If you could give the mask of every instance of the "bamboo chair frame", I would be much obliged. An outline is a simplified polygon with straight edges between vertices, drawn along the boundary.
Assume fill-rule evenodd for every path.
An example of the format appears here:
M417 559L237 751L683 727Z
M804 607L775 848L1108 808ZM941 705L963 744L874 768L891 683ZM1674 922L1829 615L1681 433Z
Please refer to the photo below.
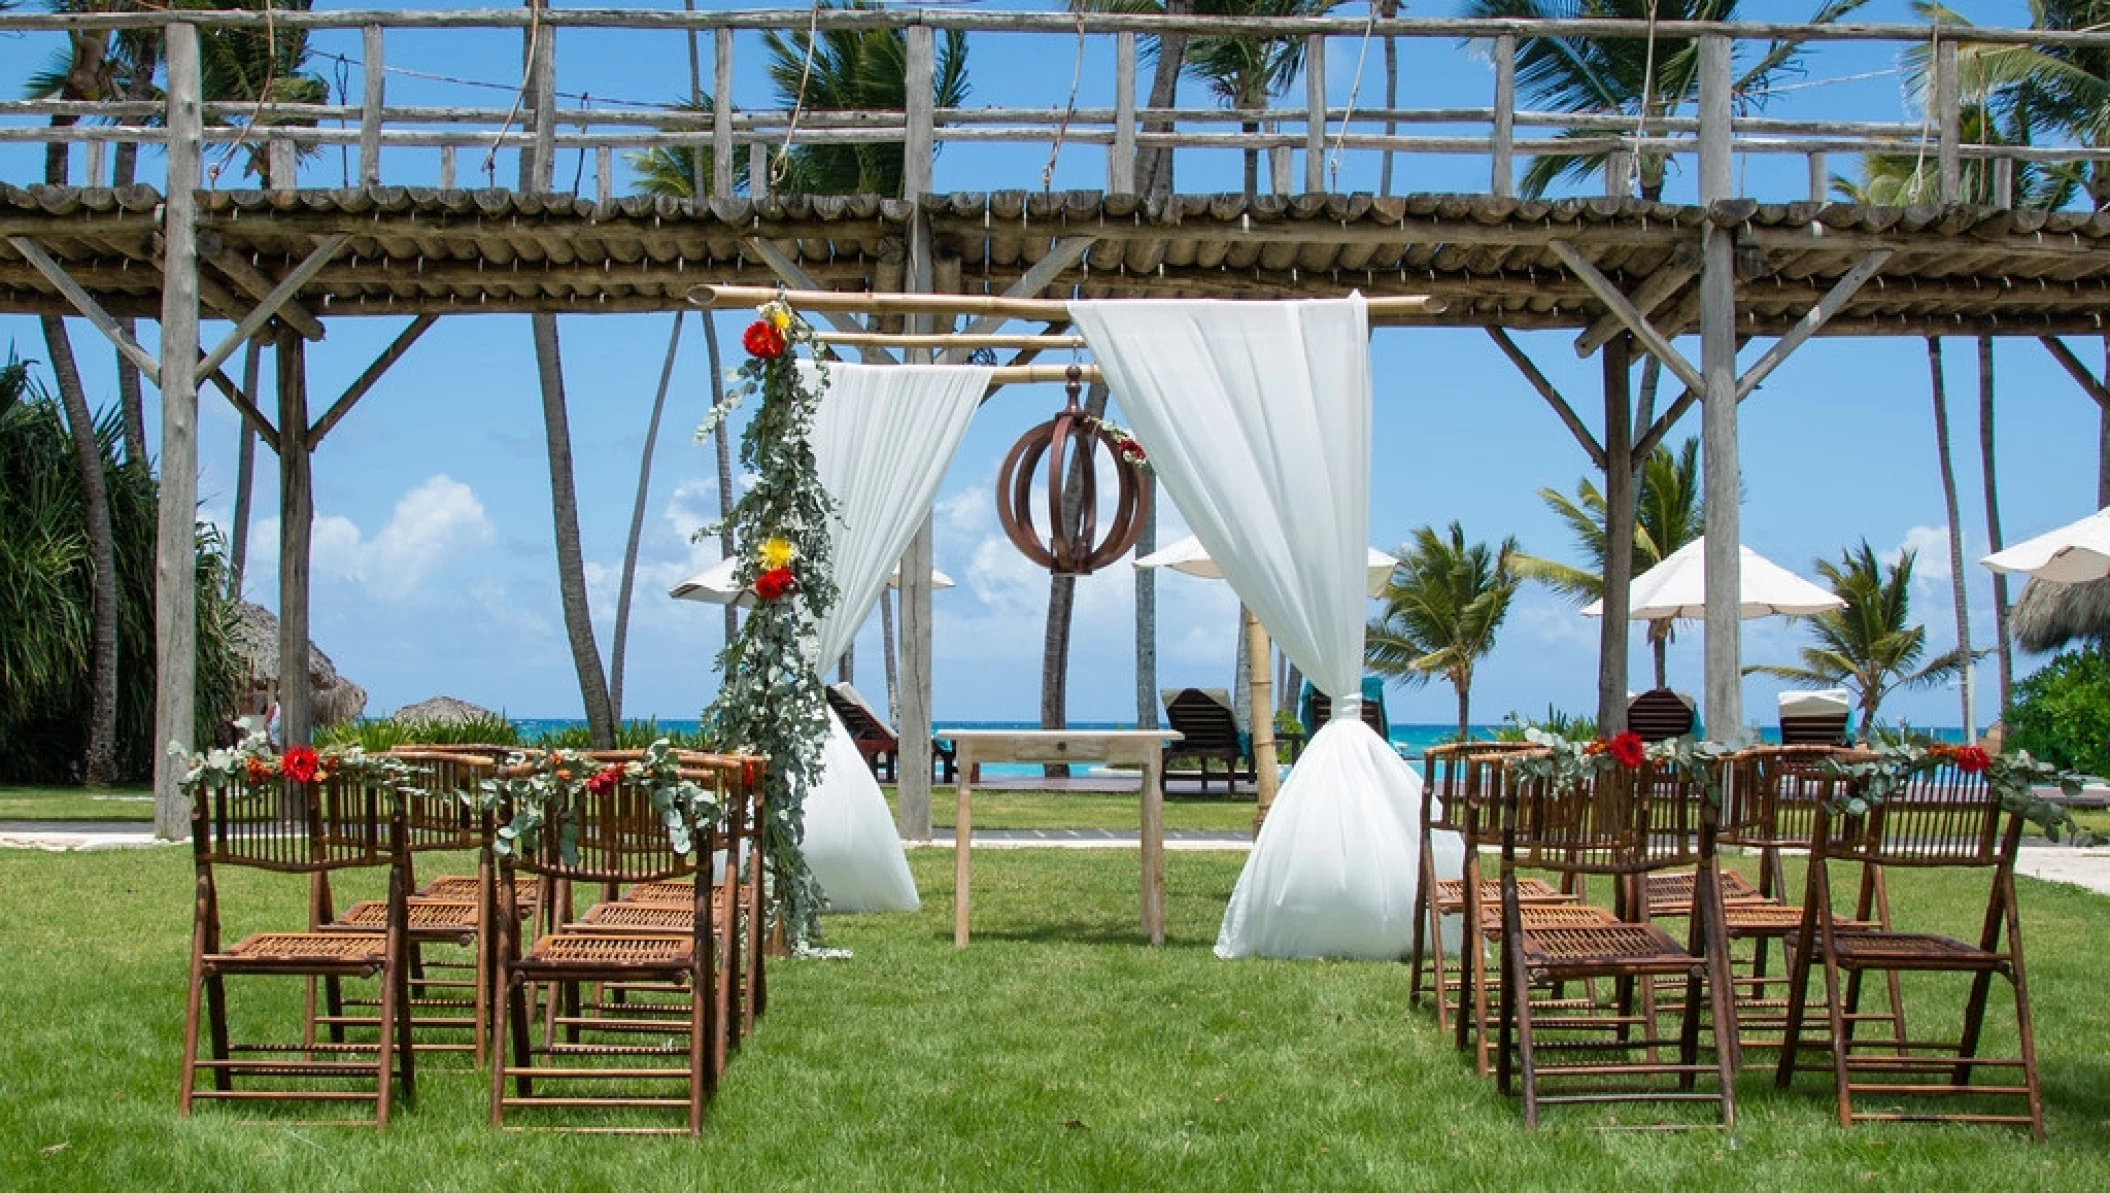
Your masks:
M341 775L316 783L272 782L203 788L194 794L192 822L196 893L178 1113L189 1117L197 1099L344 1102L372 1101L375 1127L388 1125L398 1078L404 1103L415 1100L415 1061L407 961L408 848L402 793L392 785ZM333 998L343 977L379 978L377 1038L373 1045L313 1039L312 1003L298 1044L232 1041L226 1013L226 977L256 975L293 976L327 982ZM217 869L226 865L310 877L310 921L305 931L253 933L224 948ZM388 893L381 931L324 933L314 916L331 872L379 866L388 869ZM236 1078L373 1079L374 1091L330 1089L235 1089ZM210 1057L199 1059L201 1025L208 1035ZM210 1075L211 1089L197 1088L201 1070Z
M1716 1102L1725 1128L1735 1126L1733 1035L1724 1043L1719 1026L1733 1022L1714 842L1716 811L1696 781L1646 765L1631 771L1617 768L1594 775L1577 791L1558 795L1546 779L1509 783L1502 799L1502 988L1496 1080L1506 1094L1520 1076L1526 1126L1536 1130L1543 1104L1629 1102ZM1516 873L1520 866L1578 875L1605 874L1637 903L1622 921L1565 923L1527 920ZM1651 921L1641 875L1672 867L1691 867L1697 892L1688 920L1688 941L1682 946ZM1611 1012L1539 1020L1530 993L1535 984L1608 977L1616 986ZM1654 981L1670 975L1684 978L1685 992L1677 1036L1660 1038L1652 996ZM1702 984L1711 1008L1712 1064L1700 1064ZM1634 1059L1545 1063L1540 1052L1583 1058L1593 1052L1641 1053ZM1586 1040L1538 1038L1547 1029L1590 1035ZM1697 1077L1711 1071L1717 1080L1712 1092L1697 1089ZM1556 1093L1541 1088L1549 1077L1561 1083ZM1659 1059L1660 1050L1675 1047L1675 1060Z
M1913 777L1907 785L1857 819L1820 805L1811 841L1801 935L1817 945L1795 951L1789 989L1805 990L1813 968L1822 968L1826 1033L1839 1121L1843 1127L1866 1121L1940 1121L2027 1126L2035 1140L2044 1139L2043 1113L2013 868L2023 829L2023 817L2004 808L1982 775L1968 775L1949 762ZM1829 867L1834 859L1887 869L1965 868L1991 871L1990 888L1981 933L1975 945L1930 932L1901 931L1887 925L1845 932L1832 908ZM1900 1040L1889 1054L1860 1055L1853 1034L1861 976L1871 970L1893 975L1904 971L1971 974L1960 1034L1956 1040ZM1888 1097L2018 1097L2025 1100L2025 1114L1952 1113L1855 1109L1855 1094ZM1979 1046L1994 975L2009 979L2019 1034L2014 1057L1980 1057ZM1791 998L1776 1079L1778 1087L1789 1087L1805 1037L1804 999ZM2020 1072L2021 1085L1973 1083L1986 1070Z
M741 1015L735 1006L736 985L761 987L758 968L740 969L739 915L712 915L714 898L728 908L740 906L740 856L732 843L742 839L763 764L753 758L683 754L682 769L721 785L729 826L691 826L692 852L675 854L647 788L627 776L603 793L582 792L570 808L544 810L546 821L534 848L500 860L497 914L500 995L495 1014L490 1113L492 1125L503 1127L508 1108L636 1107L685 1110L682 1128L572 1128L589 1132L701 1134L706 1103L715 1092ZM513 890L521 871L540 876L546 887L671 882L693 876L687 924L656 933L598 932L563 923L523 952ZM684 990L687 997L643 1015L587 1017L582 1012L581 986L613 983L653 985ZM687 1094L681 1098L610 1094L567 1096L536 1095L535 1081L684 1082ZM687 1036L680 1067L649 1065L646 1060L677 1053L645 1042L589 1043L582 1038L589 1031L634 1041L642 1034ZM531 1044L527 984L539 983L551 991L542 1044ZM637 751L594 754L595 762L628 761ZM621 1066L589 1063L595 1058L629 1058Z

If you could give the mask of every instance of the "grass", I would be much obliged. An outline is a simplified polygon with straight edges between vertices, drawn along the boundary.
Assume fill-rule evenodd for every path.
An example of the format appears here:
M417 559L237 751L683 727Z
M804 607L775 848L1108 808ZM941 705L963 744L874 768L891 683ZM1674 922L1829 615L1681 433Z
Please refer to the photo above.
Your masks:
M1139 795L1134 792L1064 792L976 788L973 799L975 829L1040 829L1073 828L1136 832L1140 821ZM1252 831L1255 806L1252 800L1173 795L1164 802L1165 827L1169 830ZM954 791L939 787L932 792L933 825L950 829L957 822ZM896 789L890 785L882 788L891 809L896 801Z
M0 785L0 820L137 821L150 822L153 818L153 798L150 786L119 786L96 792L79 786L28 786Z
M1740 1081L1738 1132L1597 1133L1617 1111L1558 1111L1540 1134L1523 1133L1518 1110L1439 1038L1427 1013L1407 1010L1405 969L1388 963L1220 962L1209 951L1241 857L1177 853L1168 860L1168 947L1151 951L1137 943L1134 854L1124 851L991 851L976 859L976 940L965 952L951 948L948 851L910 852L925 907L918 915L830 919L826 943L854 951L852 959L776 963L769 1016L731 1068L702 1141L495 1133L485 1125L486 1082L457 1057L422 1064L419 1102L384 1133L271 1124L264 1108L209 1106L188 1122L174 1114L192 871L182 850L121 854L0 853L0 1001L9 1029L0 1057L0 1189L514 1189L1338 1188L1835 1190L1848 1187L2098 1190L2110 1186L2110 1029L2098 958L2110 904L2074 889L2025 882L2023 895L2051 1140L2038 1146L2016 1131L1951 1127L1835 1127L1828 1090L1813 1077L1782 1094L1759 1072ZM299 884L244 874L225 891L234 930L300 917ZM1915 884L1915 902L1942 928L1971 931L1983 888L1938 878ZM263 981L232 990L234 1015L292 1022L298 983ZM1935 1013L1916 988L1914 1010Z

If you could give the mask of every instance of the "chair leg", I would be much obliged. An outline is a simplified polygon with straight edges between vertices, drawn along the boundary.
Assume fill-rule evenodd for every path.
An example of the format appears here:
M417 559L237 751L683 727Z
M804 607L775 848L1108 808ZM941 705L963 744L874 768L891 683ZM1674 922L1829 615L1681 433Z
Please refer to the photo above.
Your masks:
M206 978L206 994L212 1055L215 1060L224 1061L230 1059L231 1053L226 1014L225 977L215 972ZM233 1090L233 1075L226 1066L216 1066L214 1070L215 1090L224 1092Z
M2043 1110L2027 984L2020 933L2021 929L2012 884L2012 873L2003 877L2007 898L2004 914L2006 918L2008 949L2011 957L2010 978L2017 1016L2018 1050L2022 1065L2033 1138L2040 1142L2045 1138Z
M382 1128L388 1125L392 1102L396 1034L395 1030L398 1013L397 993L402 961L399 956L390 956L379 976L379 1038L376 1044L377 1099L375 1113L375 1125Z
M1824 961L1827 1014L1834 1074L1837 1115L1840 1127L1852 1127L1850 1079L1848 1069L1850 1040L1849 1025L1842 1003L1838 967L1835 959L1827 949Z
M1414 926L1410 955L1410 1007L1420 1006L1425 947L1428 924L1426 915L1433 902L1430 876L1431 858L1424 828L1417 885L1412 905L1412 913ZM1440 980L1437 985L1438 1005L1437 1016L1439 1031L1447 1027L1442 1004ZM1441 952L1439 939L1437 953Z
M504 1037L509 1025L508 1007L512 1001L512 986L518 980L507 981L506 988L500 990L495 1001L491 1053L489 1119L492 1127L502 1127L505 1079L507 1074L507 1054L504 1044ZM507 977L501 968L501 980L506 981Z
M399 964L395 983L396 1003L396 1021L398 1062L403 1088L403 1101L406 1107L415 1105L416 1091L413 1002L410 983Z
M192 1111L195 1082L202 997L201 959L194 952L187 1001L179 1091L179 1114L188 1118Z

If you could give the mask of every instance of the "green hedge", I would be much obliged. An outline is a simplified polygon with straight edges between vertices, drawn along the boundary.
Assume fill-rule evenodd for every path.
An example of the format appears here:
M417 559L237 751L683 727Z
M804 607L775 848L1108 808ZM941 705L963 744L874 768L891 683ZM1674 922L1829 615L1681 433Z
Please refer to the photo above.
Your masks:
M2006 746L2025 749L2039 759L2088 774L2110 775L2110 658L2098 645L2060 654L2038 672L2016 685L2013 702L2005 715Z

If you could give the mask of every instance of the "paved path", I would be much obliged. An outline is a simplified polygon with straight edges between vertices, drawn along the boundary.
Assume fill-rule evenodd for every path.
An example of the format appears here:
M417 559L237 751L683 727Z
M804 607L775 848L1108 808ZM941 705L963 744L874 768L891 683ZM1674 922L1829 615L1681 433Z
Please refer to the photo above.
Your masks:
M12 820L0 822L0 848L32 848L50 851L81 851L153 847L176 843L158 840L153 834L151 824L143 821L57 821Z

